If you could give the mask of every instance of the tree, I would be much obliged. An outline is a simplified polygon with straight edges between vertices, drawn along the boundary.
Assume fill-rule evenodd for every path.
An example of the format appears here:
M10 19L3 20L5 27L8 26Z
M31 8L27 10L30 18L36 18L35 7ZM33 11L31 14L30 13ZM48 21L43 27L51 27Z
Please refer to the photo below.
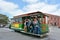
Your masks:
M0 14L0 24L7 24L9 20L7 16L2 14Z

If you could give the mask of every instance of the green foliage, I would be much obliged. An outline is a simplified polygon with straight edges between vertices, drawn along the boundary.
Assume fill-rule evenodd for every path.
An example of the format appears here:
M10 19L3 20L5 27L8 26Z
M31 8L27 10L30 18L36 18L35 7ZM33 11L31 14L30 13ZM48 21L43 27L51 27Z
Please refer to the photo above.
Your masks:
M7 16L2 14L0 14L0 24L7 24L8 22L9 21Z

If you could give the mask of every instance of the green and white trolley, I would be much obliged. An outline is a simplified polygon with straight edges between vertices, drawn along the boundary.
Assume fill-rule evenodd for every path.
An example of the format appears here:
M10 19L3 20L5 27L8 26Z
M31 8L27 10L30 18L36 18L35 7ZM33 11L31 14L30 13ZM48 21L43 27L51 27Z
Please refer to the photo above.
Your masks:
M47 35L46 34L49 32L48 23L48 16L41 12L32 12L34 13L30 13L17 16L14 16L12 20L14 21L11 23L11 29L15 30L16 31L22 32L23 33L33 35L42 37ZM40 31L39 32L41 33L37 34L33 33L35 32L27 32L28 28L27 30L27 26L26 28L24 24L26 18L27 19L28 19L32 21L34 18L35 16L38 20L40 27ZM32 25L31 28L33 27ZM31 29L30 28L30 30L31 30ZM34 30L33 29L33 31L34 31Z

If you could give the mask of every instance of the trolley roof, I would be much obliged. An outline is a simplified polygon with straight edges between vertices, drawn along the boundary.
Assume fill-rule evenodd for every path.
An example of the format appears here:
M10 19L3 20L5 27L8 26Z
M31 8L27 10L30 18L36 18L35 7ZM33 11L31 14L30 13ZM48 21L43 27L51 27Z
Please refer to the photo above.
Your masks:
M35 12L34 12L21 15L15 16L13 17L16 18L28 16L39 15L39 14L42 15L47 16L47 15L39 11Z

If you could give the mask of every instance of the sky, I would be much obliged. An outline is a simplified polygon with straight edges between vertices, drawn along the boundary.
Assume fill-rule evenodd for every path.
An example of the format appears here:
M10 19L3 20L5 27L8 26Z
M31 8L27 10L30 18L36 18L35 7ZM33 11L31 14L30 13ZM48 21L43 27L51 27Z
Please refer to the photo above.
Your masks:
M14 16L20 15L33 12L39 11L44 13L56 15L60 16L60 0L0 0L0 14L2 14L6 15L10 18L12 18Z

